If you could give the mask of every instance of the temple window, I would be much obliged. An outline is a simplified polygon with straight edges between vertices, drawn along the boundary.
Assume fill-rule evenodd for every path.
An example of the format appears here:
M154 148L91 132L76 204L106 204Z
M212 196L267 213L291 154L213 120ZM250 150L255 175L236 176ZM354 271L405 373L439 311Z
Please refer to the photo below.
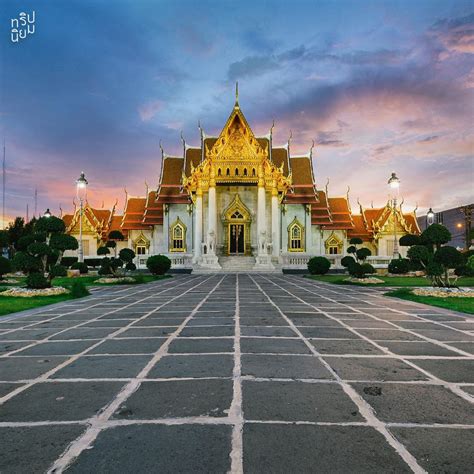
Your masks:
M222 173L220 167L218 170L218 176L221 176Z
M241 212L237 210L231 215L231 219L242 219L245 217L240 213Z
M183 252L187 249L185 247L186 237L186 226L181 222L179 218L170 226L170 252Z
M304 245L304 226L298 221L296 217L295 218L288 228L288 250L291 252L302 252L305 250Z
M226 176L230 176L230 170L228 167L226 171Z
M243 174L245 175L243 176L247 176L247 168L244 168Z
M326 254L333 255L338 255L343 253L343 241L333 232L328 238L325 242L325 244Z
M146 253L146 246L144 245L137 245L136 248L136 255L145 255Z
M239 175L239 171L237 167L235 170L235 175L238 176Z
M252 170L252 176L255 176L256 175L256 171L254 167Z

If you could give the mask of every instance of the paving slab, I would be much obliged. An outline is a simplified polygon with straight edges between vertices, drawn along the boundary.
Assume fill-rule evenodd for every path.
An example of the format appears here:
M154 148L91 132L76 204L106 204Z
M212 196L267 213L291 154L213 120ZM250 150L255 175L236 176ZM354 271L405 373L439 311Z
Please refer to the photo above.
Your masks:
M472 473L474 462L474 429L453 429L437 427L435 428L414 428L391 428L392 433L398 438L417 459L419 463L427 472L452 473Z
M0 472L11 473L37 473L46 472L56 459L67 447L76 438L87 428L82 425L55 425L50 426L10 427L0 427L1 450L0 463Z
M343 473L355 472L364 473L379 473L383 465L383 471L389 473L405 473L412 472L378 432L372 428L363 427L322 426L300 425L279 425L245 424L243 435L244 472L256 474L266 472L286 474L292 472L300 473L304 472Z
M146 419L192 417L202 416L215 417L224 417L231 406L233 385L231 380L181 380L183 381L149 382L143 382L140 386L114 414L113 419Z
M11 381L32 379L38 377L56 367L65 361L67 357L52 356L44 357L18 357L12 356L7 358L0 358L0 379L3 381Z
M119 382L47 382L34 385L7 401L0 410L0 422L75 421L84 420L97 414L118 392L124 384Z
M385 383L381 384L353 383L352 385L357 391L375 410L379 418L386 422L444 424L474 424L474 405L456 395L445 387L436 385L402 384Z
M151 370L147 377L150 378L165 378L190 377L194 378L203 377L232 377L234 365L234 359L233 355L220 354L218 355L210 355L195 354L191 355L169 355L160 359L157 363Z
M98 472L128 472L147 474L151 472L176 473L194 472L203 473L224 473L230 470L231 426L185 425L167 426L133 425L113 428L103 431L95 442L93 448L85 451L67 471L73 473Z

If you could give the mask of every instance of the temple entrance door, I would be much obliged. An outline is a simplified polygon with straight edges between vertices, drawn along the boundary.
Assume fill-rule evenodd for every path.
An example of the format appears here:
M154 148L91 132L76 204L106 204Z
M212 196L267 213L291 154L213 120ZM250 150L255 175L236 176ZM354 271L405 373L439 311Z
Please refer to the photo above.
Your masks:
M245 226L242 224L229 224L229 254L245 254Z

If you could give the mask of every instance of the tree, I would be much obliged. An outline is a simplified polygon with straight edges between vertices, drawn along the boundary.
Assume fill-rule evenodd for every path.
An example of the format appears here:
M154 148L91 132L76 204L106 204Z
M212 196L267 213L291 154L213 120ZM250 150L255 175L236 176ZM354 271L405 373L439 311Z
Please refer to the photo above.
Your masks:
M363 243L362 239L358 237L354 237L350 239L349 243L352 245L359 245Z
M119 255L120 259L125 263L125 266L126 270L130 270L132 271L136 269L136 267L133 263L133 260L136 256L134 251L128 248L125 248L120 250Z
M356 251L356 255L358 260L364 262L367 258L367 257L371 256L371 252L368 248L362 247Z
M451 239L451 234L448 229L444 226L440 224L432 224L424 231L422 233L420 237L423 244L440 249L441 245L448 243Z
M427 273L433 283L434 286L441 286L448 287L452 286L449 273L450 270L455 268L459 265L462 265L464 259L460 251L448 245L440 248L436 251L433 257L433 261L427 266Z
M411 234L406 234L399 239L399 245L402 246L410 247L415 245L419 245L421 242L420 236L419 235Z
M110 252L109 248L105 246L102 246L97 249L97 255L106 255L110 254Z
M57 261L61 261L62 258L65 251L70 250L78 250L78 243L77 239L70 235L62 233L56 233L51 236L49 244L52 249L57 251L58 254Z
M432 254L426 246L422 245L415 245L410 247L407 253L407 256L411 262L415 264L420 264L425 269L432 259Z
M108 238L110 240L124 240L125 238L121 231L117 230L114 230L109 233Z
M0 230L0 249L7 248L8 246L8 234L6 230Z
M10 260L2 256L0 256L0 281L3 280L3 276L7 273L11 272L12 268L12 265Z
M357 252L357 248L353 245L352 245L347 248L347 253L351 254L355 254Z

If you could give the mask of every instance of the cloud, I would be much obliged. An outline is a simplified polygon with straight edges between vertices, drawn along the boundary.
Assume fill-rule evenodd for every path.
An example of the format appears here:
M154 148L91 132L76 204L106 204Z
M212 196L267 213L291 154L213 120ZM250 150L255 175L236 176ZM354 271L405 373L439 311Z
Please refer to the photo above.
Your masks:
M451 19L444 19L439 21L434 24L429 33L440 41L447 50L451 52L474 54L474 14L472 14L461 18Z
M142 105L139 107L138 112L142 121L145 122L151 120L161 109L162 111L163 103L159 100L155 100Z

